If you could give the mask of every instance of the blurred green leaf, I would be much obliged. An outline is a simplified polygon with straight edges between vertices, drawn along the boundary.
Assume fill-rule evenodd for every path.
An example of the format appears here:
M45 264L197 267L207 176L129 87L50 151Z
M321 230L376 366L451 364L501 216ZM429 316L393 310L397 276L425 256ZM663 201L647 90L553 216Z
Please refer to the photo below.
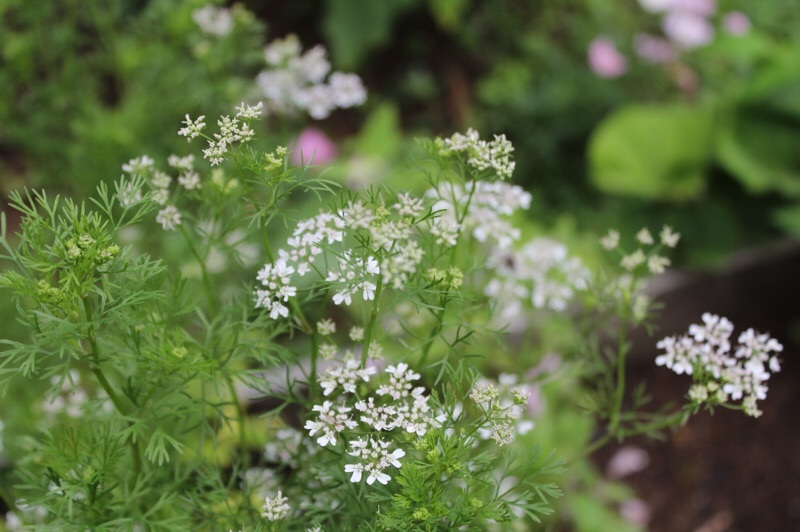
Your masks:
M371 50L384 44L390 37L392 24L396 17L410 7L416 4L419 0L383 0L379 2L366 2L358 0L328 0L324 28L335 62L340 68L351 69L355 68Z
M356 140L355 151L362 155L376 156L388 159L396 155L403 142L398 109L393 103L382 103L369 114Z
M448 30L457 30L462 22L464 13L469 4L468 0L428 0L429 6L432 13L440 26Z
M715 147L716 155L721 164L751 192L777 191L792 196L800 195L800 79L794 71L772 70L756 80L738 105L720 126Z
M693 198L703 191L706 183L705 170L711 153L712 137L712 114L706 109L680 104L665 105L629 105L614 113L598 126L590 140L589 155L592 181L597 187L606 192L648 198L683 200Z
M587 494L581 494L575 496L572 500L576 530L583 532L601 532L614 531L623 532L636 531L637 528L623 520L620 515L613 512L606 507L600 499Z

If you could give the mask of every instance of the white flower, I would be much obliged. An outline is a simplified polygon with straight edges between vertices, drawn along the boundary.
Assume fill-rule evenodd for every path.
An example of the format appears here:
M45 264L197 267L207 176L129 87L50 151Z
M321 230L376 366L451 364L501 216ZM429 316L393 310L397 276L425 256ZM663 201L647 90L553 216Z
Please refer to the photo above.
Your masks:
M162 228L166 231L171 231L181 224L181 214L174 205L168 205L157 213L156 221L162 225Z
M390 442L379 439L370 438L366 440L360 439L350 442L352 449L348 454L360 459L365 463L345 464L345 472L352 473L351 482L360 482L363 472L368 472L367 484L372 485L376 480L386 486L391 477L383 471L390 466L397 468L402 467L399 459L405 456L405 452L401 449L396 449L388 453Z
M117 199L122 207L130 207L137 204L142 201L143 198L141 188L142 187L134 186L134 183L126 182L122 188L117 192Z
M670 226L666 225L661 229L660 236L660 240L662 244L673 249L677 244L680 238L680 234L674 232Z
M440 152L444 155L457 152L464 152L468 157L467 161L470 166L479 171L490 170L502 180L510 178L516 164L511 158L511 154L514 150L513 145L506 139L505 135L496 135L492 141L480 141L478 132L470 128L465 135L457 133L448 139L437 139L437 143L441 146Z
M277 521L286 518L291 510L291 508L288 504L288 498L282 496L282 492L278 491L277 495L274 499L266 498L261 510L262 510L262 516L269 521Z
M230 34L234 25L234 19L231 10L226 8L221 8L211 5L206 5L201 8L197 9L192 12L192 18L201 30L206 33L218 36L224 36Z
M204 117L202 115L193 121L187 113L183 122L186 126L178 131L179 135L187 137L187 141L190 141L200 135L205 126Z
M357 427L357 422L351 419L348 414L352 409L341 405L337 408L333 408L333 403L326 401L321 405L315 405L311 410L319 412L317 421L307 420L304 428L309 431L309 436L313 436L318 432L324 433L316 441L320 446L337 445L336 435L346 429L353 429Z
M200 179L198 173L194 171L186 171L181 173L177 180L179 184L187 190L195 190L201 188Z
M659 274L664 273L665 269L672 263L668 258L657 255L651 255L648 260L648 268L651 273L656 275Z
M258 102L255 106L251 106L246 104L242 102L239 107L236 107L237 115L236 113L236 118L247 120L260 118L263 110L263 102Z
M194 155L190 154L186 156L181 157L172 153L168 158L167 162L170 167L183 171L189 171L193 170Z
M647 228L643 228L636 234L636 240L640 243L644 245L650 245L654 243L654 240L651 234Z
M326 318L317 322L317 331L320 336L327 336L335 333L336 329L336 324L330 319Z
M376 374L376 368L373 366L362 368L360 362L351 359L346 361L343 365L328 369L320 381L320 385L323 389L323 395L328 396L340 385L346 393L355 393L357 380L369 381L370 376Z
M299 56L301 49L301 45L296 35L290 34L283 39L276 39L264 48L264 54L266 61L269 65L276 66L282 65L290 59Z
M619 245L620 235L618 231L610 229L606 236L600 239L600 243L603 248L607 250L611 250L616 248Z
M623 268L629 271L633 271L640 265L645 262L646 258L645 254L641 249L637 249L636 251L622 258L621 263L620 263Z
M335 105L341 108L347 108L362 105L366 100L367 94L360 78L356 74L348 73L335 72L330 75L329 81L331 97Z
M777 355L784 347L766 334L758 334L750 328L739 336L739 344L732 355L730 340L734 325L726 318L704 312L702 325L691 324L688 336L663 338L657 345L659 349L666 349L666 353L656 358L656 364L667 366L677 373L693 374L695 383L690 390L689 397L693 402L722 402L742 400L742 408L748 415L757 416L761 414L756 405L756 401L765 399L770 372L780 371L780 365Z
M142 175L148 173L153 167L155 161L146 155L142 155L141 157L132 159L126 164L122 164L122 170L132 175Z

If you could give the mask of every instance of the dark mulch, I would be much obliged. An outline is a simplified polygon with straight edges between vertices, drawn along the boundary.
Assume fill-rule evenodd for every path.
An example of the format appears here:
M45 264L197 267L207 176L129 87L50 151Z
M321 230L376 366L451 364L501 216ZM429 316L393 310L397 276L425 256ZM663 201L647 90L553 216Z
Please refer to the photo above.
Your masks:
M648 529L655 532L800 531L800 342L797 338L800 309L800 281L797 277L800 261L796 247L789 247L711 279L707 278L667 296L667 308L660 337L685 331L689 323L699 323L702 310L707 309L728 316L736 326L735 336L750 325L763 332L769 332L784 344L782 372L771 378L767 400L759 403L764 413L759 419L750 418L740 412L723 409L697 415L662 442L640 439L625 442L643 447L650 454L650 465L644 470L625 479L649 505L652 513ZM633 381L645 381L656 405L672 402L678 405L689 388L690 379L655 366L652 353L639 352L630 367ZM597 453L596 462L603 468L615 449L611 448Z

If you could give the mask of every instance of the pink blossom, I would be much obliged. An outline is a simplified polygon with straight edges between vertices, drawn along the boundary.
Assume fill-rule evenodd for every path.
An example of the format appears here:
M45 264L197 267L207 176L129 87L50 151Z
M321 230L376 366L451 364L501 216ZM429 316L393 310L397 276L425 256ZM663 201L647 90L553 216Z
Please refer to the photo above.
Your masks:
M689 13L704 17L708 17L712 15L716 12L716 0L670 0L669 12L682 12Z
M626 73L628 68L628 60L616 48L611 40L606 37L597 37L591 43L588 50L588 63L593 72L600 77L605 78L616 78Z
M291 160L293 164L298 165L313 163L318 165L322 165L331 161L336 157L337 149L332 140L321 131L312 127L308 127L302 131L294 143L291 154Z
M626 446L619 449L612 457L609 461L606 468L606 473L609 478L621 478L643 470L648 466L650 460L647 452L640 448L633 446Z
M740 36L747 34L751 28L751 20L742 12L736 10L725 15L722 23L725 30L731 35Z
M645 61L650 63L657 64L670 62L675 60L677 56L676 52L670 42L660 37L645 33L638 33L634 39L634 49L637 55Z
M635 525L643 527L647 525L651 518L651 513L649 505L646 502L639 499L630 499L620 503L620 515L627 521Z
M679 46L689 49L696 48L705 45L713 39L714 34L714 30L708 20L702 16L686 11L674 11L665 16L662 22L662 26L665 34L674 42Z

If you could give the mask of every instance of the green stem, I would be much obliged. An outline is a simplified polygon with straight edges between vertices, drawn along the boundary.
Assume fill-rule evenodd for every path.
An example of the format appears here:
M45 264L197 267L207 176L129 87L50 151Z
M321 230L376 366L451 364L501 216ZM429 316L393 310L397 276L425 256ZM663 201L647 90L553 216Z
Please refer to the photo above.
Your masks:
M374 334L374 330L380 305L380 300L383 287L383 277L379 273L377 280L376 288L369 322L365 334L363 344L361 360L362 366L366 363L371 342Z
M627 352L627 300L626 305L620 316L620 321L618 333L618 340L616 358L616 371L615 394L610 417L609 431L612 435L618 432L624 396L626 375L625 368L625 364Z
M677 423L684 423L688 414L683 410L679 410L650 423L641 425L629 431L622 431L616 434L608 432L590 444L571 460L574 461L587 457L607 444L616 436L620 438L627 438L645 434L649 434L673 426Z
M311 347L311 360L309 380L309 386L311 399L315 402L318 396L317 361L318 363L318 345L317 332L313 331L310 335Z
M201 270L203 284L208 306L209 313L213 313L216 307L214 297L214 293L204 259L202 258L183 225L178 225L179 228L192 254L196 259Z
M419 367L422 368L427 360L432 344L441 332L443 328L443 321L447 303L447 300L443 300L441 308L437 314L435 314L436 323L431 333L423 345L419 363Z
M126 407L101 369L100 364L101 360L93 324L92 323L93 317L92 306L87 295L83 300L84 311L89 328L87 334L87 338L92 352L86 354L92 359L89 365L91 370L119 413L124 416L131 416L131 410ZM131 439L127 440L131 447L134 474L138 477L142 467L141 460L141 452L137 441ZM133 425L133 421L128 421L129 426Z
M246 462L249 462L249 453L246 452L245 414L244 410L238 398L233 381L229 375L225 375L225 381L231 395L231 399L236 409L237 414L239 443L240 452Z

